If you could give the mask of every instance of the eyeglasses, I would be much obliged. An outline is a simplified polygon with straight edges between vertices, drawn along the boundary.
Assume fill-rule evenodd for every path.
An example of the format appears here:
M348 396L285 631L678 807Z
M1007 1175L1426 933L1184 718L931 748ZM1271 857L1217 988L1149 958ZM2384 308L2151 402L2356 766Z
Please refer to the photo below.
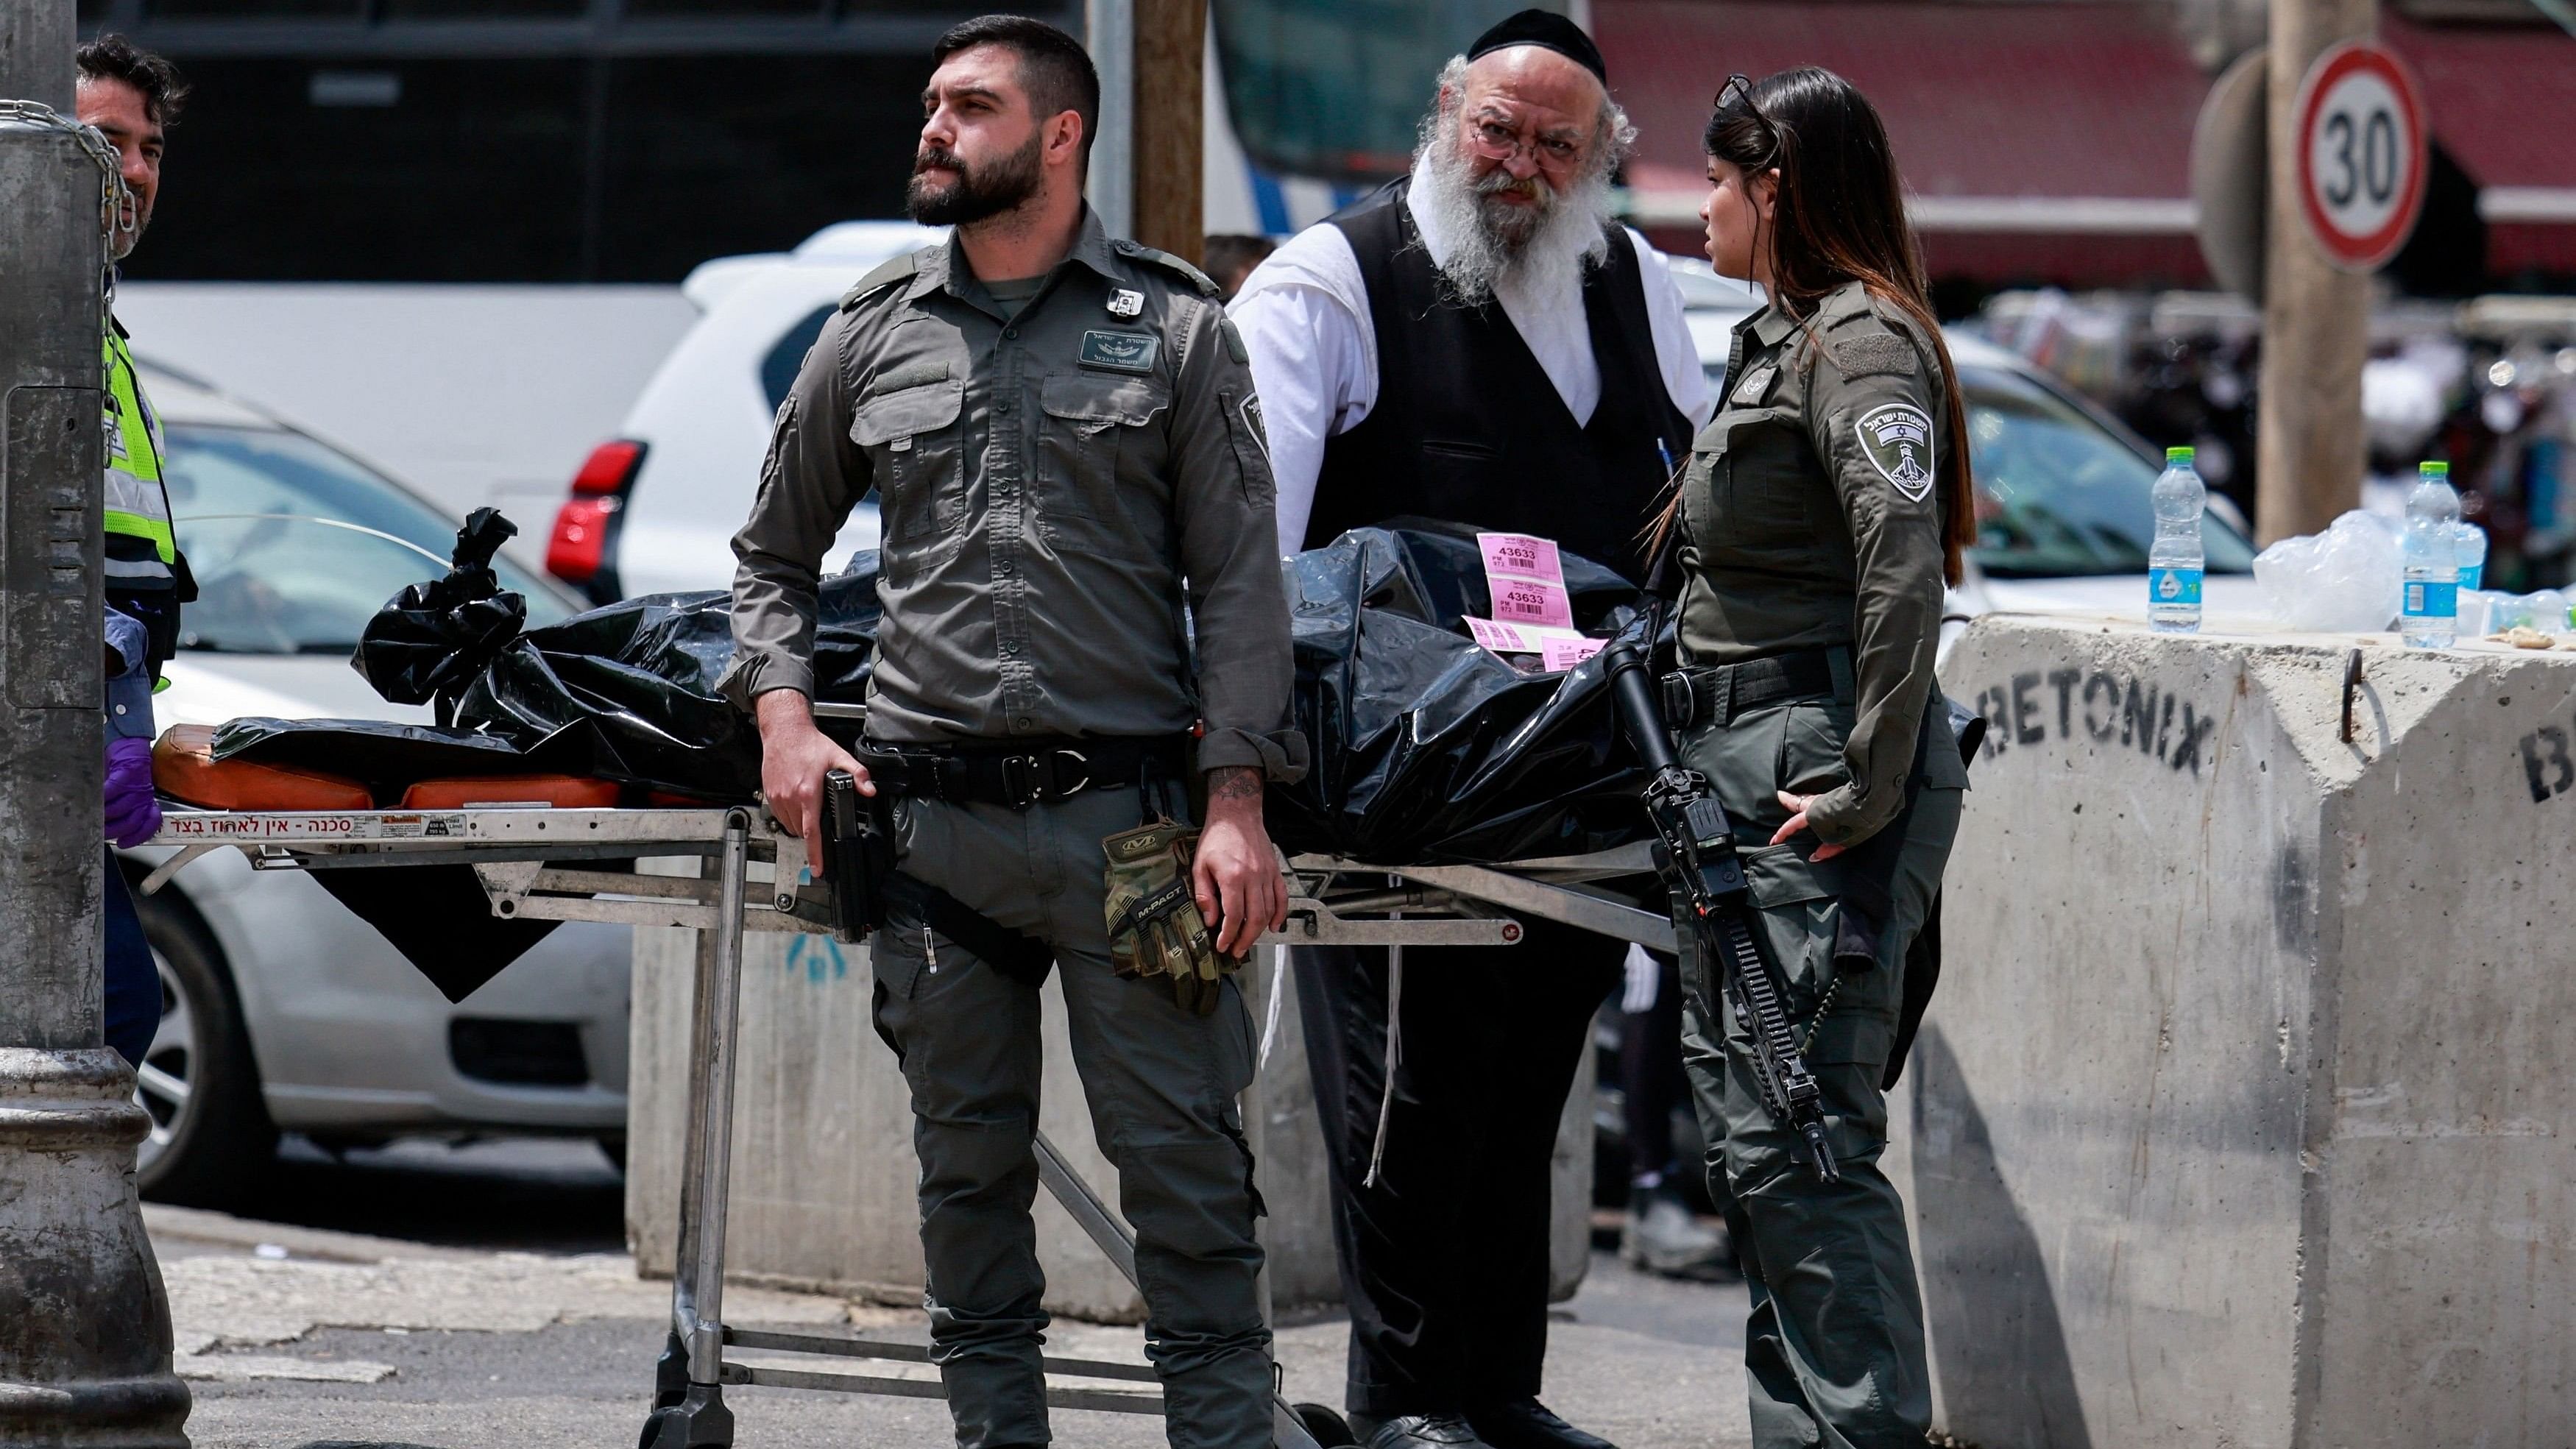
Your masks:
M1740 97L1744 111L1759 125L1767 142L1762 159L1746 170L1764 170L1775 164L1781 153L1781 134L1777 126L1762 109L1754 94L1753 83L1744 73L1729 74L1714 100L1714 108L1721 113L1727 110L1730 97Z
M1469 123L1469 140L1478 154L1491 161L1507 162L1526 151L1534 164L1551 171L1561 171L1574 165L1582 155L1583 147L1575 140L1559 135L1538 135L1526 138L1498 120L1480 119Z

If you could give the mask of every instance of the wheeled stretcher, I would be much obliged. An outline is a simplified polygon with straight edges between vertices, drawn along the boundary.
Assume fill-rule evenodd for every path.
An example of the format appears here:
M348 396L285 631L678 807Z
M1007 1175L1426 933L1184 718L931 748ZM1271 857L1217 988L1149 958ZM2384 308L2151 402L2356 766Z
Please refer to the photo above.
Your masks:
M711 1449L734 1442L726 1386L769 1386L943 1398L938 1381L841 1371L835 1361L928 1362L927 1347L844 1335L735 1328L723 1320L725 1237L743 938L746 931L833 932L829 892L810 881L803 842L750 808L564 808L548 804L467 803L456 808L294 811L170 809L152 846L175 849L142 883L147 894L211 850L239 849L255 868L325 871L442 865L470 867L497 918L533 921L584 921L693 929L697 934L689 1098L671 1328L641 1449ZM1313 855L1288 860L1288 925L1264 944L1370 944L1390 947L1517 943L1523 914L1670 951L1675 937L1644 844L1599 854L1481 866L1384 867ZM1046 1357L1047 1402L1061 1408L1160 1414L1161 1395L1145 1388L1068 1385L1059 1379L1150 1385L1155 1371L1141 1364ZM1034 1143L1042 1182L1132 1284L1136 1274L1131 1234L1042 1133ZM1331 1411L1274 1397L1274 1424L1281 1449L1314 1449L1346 1432ZM727 1347L812 1356L812 1368L728 1361ZM695 876L633 873L635 861L696 860ZM510 784L496 779L476 787L507 800Z

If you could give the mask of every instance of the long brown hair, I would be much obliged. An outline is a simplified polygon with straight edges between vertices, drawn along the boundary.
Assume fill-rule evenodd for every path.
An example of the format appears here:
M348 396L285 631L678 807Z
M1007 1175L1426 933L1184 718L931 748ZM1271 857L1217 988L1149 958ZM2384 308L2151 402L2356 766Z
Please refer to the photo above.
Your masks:
M1955 368L1929 300L1926 269L1918 239L1906 216L1901 183L1882 121L1868 100L1844 78L1823 68L1805 67L1777 73L1755 84L1728 83L1703 135L1706 154L1739 167L1748 184L1767 170L1777 170L1771 285L1777 303L1804 327L1823 297L1854 281L1904 312L1932 347L1943 376L1951 446L1942 451L1945 577L1953 585L1961 579L1963 553L1976 539L1976 516L1964 410ZM1678 526L1681 501L1678 489L1655 529L1659 540Z

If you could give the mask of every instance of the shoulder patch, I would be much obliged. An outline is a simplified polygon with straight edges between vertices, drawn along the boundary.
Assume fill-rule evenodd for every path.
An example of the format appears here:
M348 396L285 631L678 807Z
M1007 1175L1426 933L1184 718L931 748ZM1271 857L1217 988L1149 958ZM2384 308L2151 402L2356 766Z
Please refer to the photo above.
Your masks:
M1890 403L1869 411L1852 425L1855 441L1866 458L1909 501L1920 503L1930 492L1936 473L1932 421L1919 409L1908 403Z
M1120 254L1151 264L1177 277L1203 297L1214 298L1221 294L1221 289L1197 267L1174 255L1125 238L1112 240L1112 249Z
M840 299L839 310L849 311L866 296L890 284L909 279L918 273L920 261L919 253L908 253L883 263L865 276Z
M1832 341L1828 349L1833 365L1847 380L1879 375L1910 375L1921 369L1921 360L1910 342L1890 331L1873 331Z

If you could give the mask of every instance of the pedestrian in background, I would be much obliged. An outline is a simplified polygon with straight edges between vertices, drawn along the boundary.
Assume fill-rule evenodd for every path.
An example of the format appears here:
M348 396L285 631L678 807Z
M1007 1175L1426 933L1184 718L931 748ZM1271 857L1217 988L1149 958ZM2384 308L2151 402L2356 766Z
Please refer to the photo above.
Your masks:
M1205 270L1218 287L1223 298L1230 302L1259 263L1274 252L1277 244L1267 236L1243 234L1211 234L1204 239L1203 250Z
M161 426L142 388L125 330L109 311L103 336L106 721L105 830L109 844L103 885L107 1044L140 1069L162 1020L159 974L114 851L149 841L161 823L151 775L155 691L162 667L176 654L181 605L194 597L184 561L177 552L166 485ZM172 63L109 33L78 47L76 109L80 123L97 128L117 151L129 200L112 229L107 293L112 303L117 269L149 225L157 197L166 136L189 92Z
M1930 910L1958 823L1966 779L1933 670L1945 582L1956 582L1975 524L1959 384L1927 296L1924 270L1885 130L1867 99L1832 72L1799 68L1759 82L1728 78L1707 128L1706 249L1717 271L1762 287L1769 305L1736 327L1720 413L1700 435L1657 535L1676 546L1680 674L1664 688L1685 763L1710 778L1736 821L1739 846L1791 845L1764 863L1776 903L1754 913L1762 947L1785 978L1794 1031L1822 1089L1839 1182L1825 1183L1797 1160L1797 1137L1765 1109L1744 1024L1720 1013L1720 968L1690 944L1682 969L1685 1061L1722 1180L1713 1182L1752 1293L1746 1352L1754 1443L1762 1448L1921 1445L1931 1417L1922 1317L1902 1202L1878 1165L1887 1137L1881 1078L1896 1032L1907 948Z
M1677 288L1651 246L1613 220L1611 178L1633 137L1591 38L1564 16L1530 9L1498 23L1444 69L1410 174L1290 241L1254 271L1234 304L1269 425L1282 553L1324 545L1347 530L1410 514L1544 537L1634 579L1643 579L1641 540L1676 458L1706 407L1706 385ZM1621 975L1622 944L1554 923L1531 920L1521 945L1407 950L1400 990L1385 948L1300 948L1293 956L1333 1194L1335 1239L1352 1325L1345 1397L1353 1429L1373 1449L1605 1449L1540 1402L1549 1292L1550 1161L1561 1110L1587 1052L1593 1016Z
M1682 1014L1677 958L1631 945L1624 961L1625 979L1617 1001L1619 1040L1618 1072L1629 1166L1628 1204L1619 1247L1622 1261L1642 1271L1678 1278L1711 1279L1726 1275L1732 1257L1725 1235L1707 1226L1692 1210L1682 1188L1685 1170L1705 1173L1704 1163L1686 1167L1679 1159L1672 1117L1691 1096L1680 1048Z
M1289 725L1289 626L1251 376L1210 282L1185 262L1107 233L1081 197L1100 83L1078 42L1037 20L991 15L956 25L937 42L907 202L915 218L953 233L866 276L825 324L778 413L756 505L738 537L729 696L758 719L767 807L813 846L827 771L890 794L899 871L951 908L910 919L900 899L871 941L877 1030L897 1053L914 1105L930 1343L962 1449L1011 1449L1050 1442L1041 1356L1047 1317L1034 1237L1042 979L1058 968L1073 1052L1101 1150L1116 1168L1174 1449L1265 1449L1272 1443L1272 1353L1258 1293L1260 1199L1236 1101L1255 1068L1251 1020L1232 976L1139 973L1134 927L1109 923L1109 877L1121 845L1171 815L1204 824L1158 910L1196 901L1195 939L1237 961L1284 917L1285 889L1262 822L1264 784L1304 769L1304 741ZM854 506L874 492L885 511L880 626L863 743L853 755L819 733L810 708L819 560Z

